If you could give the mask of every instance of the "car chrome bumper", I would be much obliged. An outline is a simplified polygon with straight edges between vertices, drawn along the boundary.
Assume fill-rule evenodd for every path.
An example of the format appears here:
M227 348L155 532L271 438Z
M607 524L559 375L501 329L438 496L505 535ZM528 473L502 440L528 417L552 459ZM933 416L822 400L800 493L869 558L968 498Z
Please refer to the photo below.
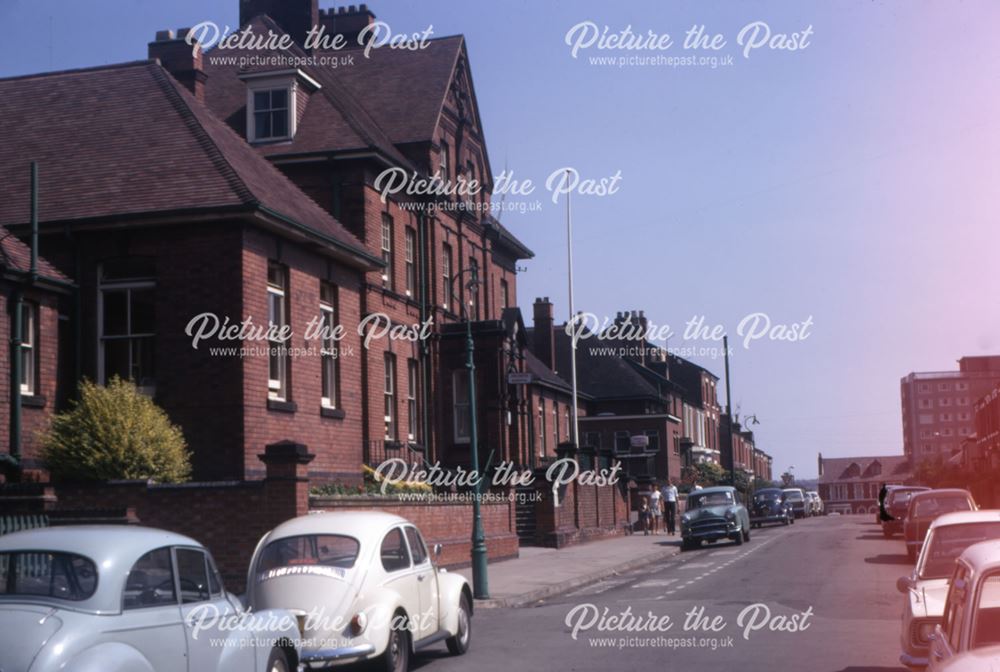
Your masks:
M731 538L734 534L742 532L742 528L738 526L734 526L726 529L718 528L714 528L702 530L692 530L682 531L682 539L711 540L715 540Z
M929 664L929 657L918 657L904 652L900 655L899 660L901 664L910 668L926 668Z
M301 653L299 670L318 669L333 663L347 662L369 656L375 652L375 644L367 644L329 649L306 650Z

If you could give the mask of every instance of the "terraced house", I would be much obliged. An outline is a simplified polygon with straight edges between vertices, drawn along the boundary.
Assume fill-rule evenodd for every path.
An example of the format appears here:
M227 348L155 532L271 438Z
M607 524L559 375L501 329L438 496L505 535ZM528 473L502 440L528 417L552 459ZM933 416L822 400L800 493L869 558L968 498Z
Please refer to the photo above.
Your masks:
M182 39L187 33L160 32L150 44L147 61L0 80L0 168L8 196L0 204L0 223L24 241L29 238L29 160L39 167L39 247L47 274L60 281L64 298L38 299L44 334L34 342L46 386L61 380L63 389L47 392L46 415L83 375L103 382L115 374L134 379L181 426L192 450L196 480L257 479L265 474L259 457L266 445L285 438L304 443L316 455L308 474L315 482L360 479L360 464L399 455L467 465L470 455L464 317L473 322L483 457L528 463L531 431L527 390L509 385L507 373L526 370L524 330L514 308L517 262L533 254L490 214L491 168L463 37L432 39L423 50L340 51L353 67L304 66L306 26L323 25L329 33L355 35L375 18L366 7L320 11L316 0L241 1L241 25L294 38L291 48L266 54L275 67L241 67ZM468 200L382 194L375 183L386 169L417 179L434 175L483 182L482 192ZM229 325L288 326L291 340L221 341L213 327ZM13 475L42 466L31 442L19 447ZM340 341L308 325L344 325ZM61 347L47 336L57 330L57 309L65 324ZM412 338L426 324L430 337ZM228 50L228 58L251 54Z

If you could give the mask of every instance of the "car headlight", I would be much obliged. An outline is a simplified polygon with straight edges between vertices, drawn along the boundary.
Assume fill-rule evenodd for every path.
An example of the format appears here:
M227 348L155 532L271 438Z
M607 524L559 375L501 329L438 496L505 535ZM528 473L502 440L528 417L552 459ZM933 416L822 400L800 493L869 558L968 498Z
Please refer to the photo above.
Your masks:
M681 522L685 524L689 523L691 519L689 514L684 514L681 518Z
M734 520L736 517L736 513L735 511L730 509L726 511L725 516L726 518L730 520Z

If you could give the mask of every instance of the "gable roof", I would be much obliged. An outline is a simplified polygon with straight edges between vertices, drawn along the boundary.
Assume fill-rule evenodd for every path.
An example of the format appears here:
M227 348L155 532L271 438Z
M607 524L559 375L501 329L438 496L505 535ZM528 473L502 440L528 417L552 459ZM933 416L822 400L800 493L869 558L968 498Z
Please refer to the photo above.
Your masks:
M819 479L819 483L833 483L874 481L892 483L900 483L909 477L910 464L908 458L904 455L888 456L849 457L837 458L822 458L823 472Z
M362 267L375 268L380 263L353 234L301 191L293 183L224 124L155 61L140 61L110 66L42 74L0 80L0 178L7 187L8 197L0 201L0 225L25 224L29 216L29 159L39 162L40 183L39 222L60 222L153 214L222 210L260 213L317 239L339 255Z
M581 341L577 348L577 377L578 389L596 399L627 399L642 398L659 399L663 396L660 388L643 374L626 359L613 354L597 353L591 345L592 341ZM555 328L554 333L556 356L556 371L570 371L571 340L564 328Z

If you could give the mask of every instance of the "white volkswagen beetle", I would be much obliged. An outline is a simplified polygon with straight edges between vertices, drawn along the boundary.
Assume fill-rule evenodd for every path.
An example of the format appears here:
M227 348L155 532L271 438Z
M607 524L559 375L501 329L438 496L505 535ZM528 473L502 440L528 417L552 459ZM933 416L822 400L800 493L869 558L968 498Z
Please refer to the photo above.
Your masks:
M473 596L466 579L436 566L418 529L406 519L386 513L373 511L317 513L289 520L265 535L258 545L249 569L247 602L255 609L284 608L297 614L303 638L301 661L308 670L360 660L376 659L378 668L393 672L405 672L412 654L443 639L453 655L464 654L470 643Z
M127 526L76 526L30 530L0 536L0 669L4 672L119 672L289 672L296 668L298 631L295 617L287 612L247 613L236 598L225 591L211 556L199 543L187 537L156 529Z

